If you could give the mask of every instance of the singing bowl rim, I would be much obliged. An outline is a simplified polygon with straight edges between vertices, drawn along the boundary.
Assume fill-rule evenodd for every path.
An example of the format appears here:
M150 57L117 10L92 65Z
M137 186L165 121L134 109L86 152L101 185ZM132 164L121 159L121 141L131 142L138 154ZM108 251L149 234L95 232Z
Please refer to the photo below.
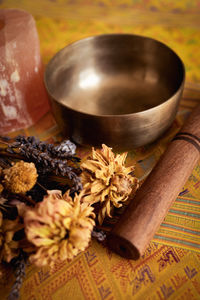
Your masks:
M178 54L174 50L164 43L154 38L149 37L135 34L125 33L109 33L107 34L102 34L90 36L75 41L68 44L56 53L50 60L47 65L45 69L44 76L44 81L45 87L50 97L60 105L71 111L90 117L105 118L124 118L130 116L137 116L142 115L148 112L152 112L153 110L158 109L166 103L170 101L174 97L182 90L185 82L186 71L185 70L185 66L182 60ZM63 53L67 49L69 49L84 42L105 37L118 37L116 36L125 37L134 37L142 39L151 41L158 45L160 44L163 47L169 50L174 57L176 57L180 64L181 68L181 73L182 78L180 79L180 83L174 92L165 100L159 104L147 109L138 112L134 112L119 114L100 114L88 113L84 111L78 110L74 107L71 107L63 103L53 95L49 88L48 79L47 80L49 70L55 59Z

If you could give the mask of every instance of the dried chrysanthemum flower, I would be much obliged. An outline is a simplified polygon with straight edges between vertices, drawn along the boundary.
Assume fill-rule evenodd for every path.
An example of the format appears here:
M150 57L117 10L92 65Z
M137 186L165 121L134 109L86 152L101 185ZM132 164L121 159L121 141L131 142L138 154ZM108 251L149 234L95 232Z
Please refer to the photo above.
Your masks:
M36 183L38 174L37 175L37 170L35 167L34 163L30 163L22 161L20 161L16 163L11 167L3 170L4 178L2 182L5 188L11 192L14 193L25 193L31 189L35 184Z
M98 202L100 203L100 208L98 216L98 220L101 225L106 215L111 217L111 208L114 206L118 208L122 206L122 202L126 201L130 195L134 195L136 191L139 186L138 179L133 175L134 167L135 166L125 167L125 161L128 153L117 154L116 156L112 151L112 149L103 144L101 150L95 150L92 147L92 152L91 156L86 161L81 164L81 167L83 171L81 176L82 178L83 188L85 191L86 195L83 200L91 205Z
M52 191L48 191L48 195L45 196L43 201L39 203L33 208L27 207L26 211L24 211L24 218L25 232L28 240L36 246L36 252L30 256L30 261L38 266L50 265L52 266L57 261L62 261L67 259L71 259L87 247L91 238L91 233L95 223L93 219L95 215L93 212L93 208L84 203L81 203L83 194L75 195L74 202L69 195L69 191L62 196L62 191L54 190Z
M0 264L2 261L10 262L12 258L18 256L19 252L19 242L13 240L13 237L16 231L21 230L22 226L19 222L19 218L18 218L14 220L3 219L2 213L0 211Z

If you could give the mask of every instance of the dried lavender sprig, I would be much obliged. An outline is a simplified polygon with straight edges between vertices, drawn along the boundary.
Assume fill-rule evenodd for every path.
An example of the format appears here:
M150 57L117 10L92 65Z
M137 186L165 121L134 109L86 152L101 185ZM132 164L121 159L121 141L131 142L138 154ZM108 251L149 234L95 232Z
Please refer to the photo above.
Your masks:
M56 146L52 144L41 141L35 137L33 136L26 137L24 136L17 136L14 143L9 146L10 150L14 148L19 148L23 151L24 150L25 151L28 149L37 150L40 152L44 152L48 153L49 156L54 157L65 159L70 159L79 160L79 158L74 156L76 152L76 145L69 140L64 141L60 144Z
M42 141L32 136L26 137L22 136L18 136L12 144L9 144L7 148L4 148L5 151L11 154L15 154L22 155L27 159L36 160L41 163L45 160L45 169L48 174L49 171L47 167L51 165L51 161L55 159L55 164L66 164L67 161L79 162L80 158L76 157L75 154L76 146L70 140L63 141L60 145L56 146Z
M78 176L81 172L80 168L73 163L73 165L68 165L68 160L75 162L77 162L81 160L74 155L76 148L75 144L68 140L63 142L57 146L43 142L36 138L32 136L27 137L21 136L16 137L14 142L9 145L5 150L12 155L22 155L26 160L34 162L36 166L38 173L42 175L53 172L57 175L65 176L69 178L72 183L72 191L78 191L82 189L82 187L79 176Z
M24 254L23 253L19 253L21 254L16 258L12 260L13 268L14 266L15 276L15 281L10 292L9 297L8 295L8 300L17 300L19 297L20 289L23 282L23 278L25 277L25 273L26 265L27 260Z
M17 136L12 144L8 144L8 146L5 150L10 153L13 154L21 154L28 158L29 159L33 157L34 159L39 158L39 160L41 156L42 160L44 155L47 160L54 158L57 158L59 163L60 161L61 163L62 159L66 160L79 161L81 159L75 156L76 146L75 144L68 140L64 141L60 144L57 146L41 141L33 136L26 137L24 136Z

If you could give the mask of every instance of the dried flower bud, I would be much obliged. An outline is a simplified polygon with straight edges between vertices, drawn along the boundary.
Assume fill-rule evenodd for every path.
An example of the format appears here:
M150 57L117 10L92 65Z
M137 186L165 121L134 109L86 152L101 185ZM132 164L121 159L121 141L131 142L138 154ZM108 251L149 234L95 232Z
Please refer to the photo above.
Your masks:
M3 170L4 178L2 182L5 188L11 192L14 193L25 193L31 189L35 184L36 183L38 174L36 169L34 163L29 163L22 161L20 161L16 163L11 167Z
M83 171L82 175L83 188L85 191L86 195L82 200L92 205L93 204L99 202L100 204L100 208L98 216L98 220L101 225L106 215L111 217L111 209L113 206L118 208L122 206L122 202L126 201L130 195L134 195L138 187L139 187L138 180L133 174L134 166L129 167L125 167L125 162L127 153L118 154L115 156L111 148L107 147L106 145L102 145L102 150L96 150L92 149L92 154L86 161L81 164L81 167Z

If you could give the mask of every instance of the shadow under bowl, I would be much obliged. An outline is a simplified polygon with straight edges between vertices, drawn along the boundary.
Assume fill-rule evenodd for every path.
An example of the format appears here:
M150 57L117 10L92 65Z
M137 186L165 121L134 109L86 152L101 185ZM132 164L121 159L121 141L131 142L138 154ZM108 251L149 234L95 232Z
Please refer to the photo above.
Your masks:
M64 135L79 144L99 146L103 143L116 149L126 150L145 145L157 139L172 123L176 115L180 98L184 87L185 71L183 63L176 53L164 44L151 38L128 34L106 34L87 38L69 45L57 53L48 64L45 71L45 86L50 97L54 116Z

